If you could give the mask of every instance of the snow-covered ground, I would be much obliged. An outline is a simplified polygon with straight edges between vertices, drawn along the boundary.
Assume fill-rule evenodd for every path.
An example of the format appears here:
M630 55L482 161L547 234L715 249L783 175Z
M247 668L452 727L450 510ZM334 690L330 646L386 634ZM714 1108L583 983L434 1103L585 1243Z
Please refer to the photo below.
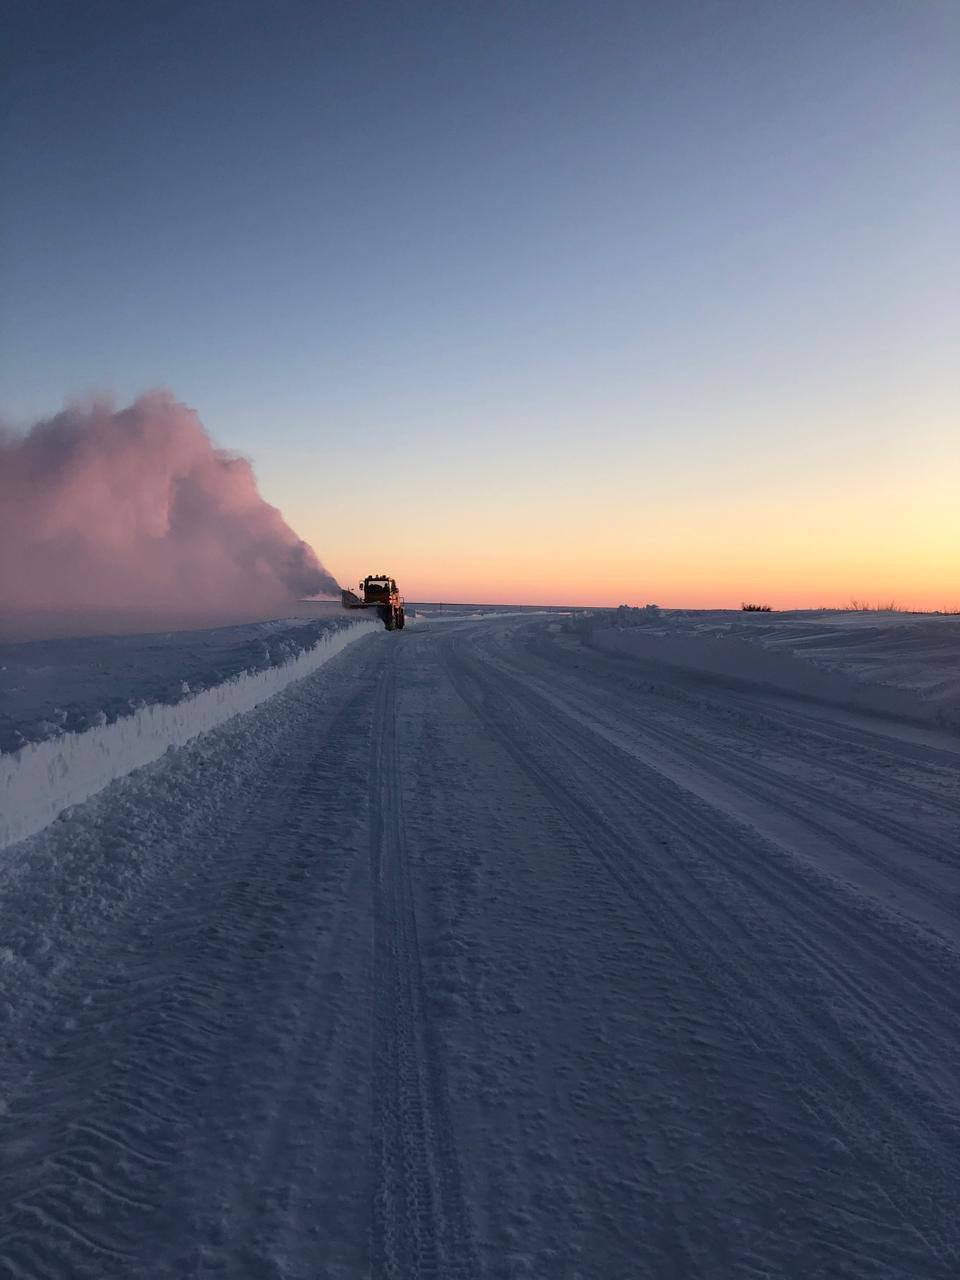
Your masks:
M131 635L68 638L0 644L0 752L14 751L26 742L34 742L112 722L150 704L176 704L193 694L248 673L282 665L313 647L321 637L357 618L340 607L303 604L303 616L217 628Z
M769 648L783 648L825 669L853 674L861 681L912 690L926 705L942 709L960 724L960 616L852 613L829 616L819 622L802 617L770 623L753 632L758 642Z
M677 661L605 644L622 632L580 620L486 618L369 636L257 707L120 780L0 858L0 1275L30 1277L511 1278L586 1280L814 1276L945 1280L960 1273L960 736L947 727L839 696L861 687L853 672L816 672L796 689L775 670L725 669L709 634Z
M0 750L0 849L43 828L68 806L83 802L114 780L263 702L291 682L309 674L355 640L380 628L380 622L369 613L352 614L338 609L314 619L289 619L206 631L34 642L0 647L0 734L8 750Z
M639 609L614 611L600 618L598 631L615 630L620 638L603 635L602 645L651 657L659 647L665 660L677 665L700 666L749 680L767 680L811 695L849 697L861 703L960 727L960 616L861 612L736 613L728 611L650 611ZM759 656L755 649L762 648L768 656Z

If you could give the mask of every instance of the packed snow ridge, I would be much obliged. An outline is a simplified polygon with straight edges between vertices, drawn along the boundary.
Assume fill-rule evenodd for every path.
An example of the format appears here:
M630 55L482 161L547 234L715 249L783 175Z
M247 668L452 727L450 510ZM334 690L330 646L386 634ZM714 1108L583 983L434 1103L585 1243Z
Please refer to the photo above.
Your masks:
M143 637L114 637L5 646L0 656L2 686L8 708L2 725L5 751L0 751L0 849L40 831L66 809L87 800L115 780L265 701L294 681L312 673L354 641L383 628L376 617L334 617ZM57 690L57 704L39 707L34 689Z

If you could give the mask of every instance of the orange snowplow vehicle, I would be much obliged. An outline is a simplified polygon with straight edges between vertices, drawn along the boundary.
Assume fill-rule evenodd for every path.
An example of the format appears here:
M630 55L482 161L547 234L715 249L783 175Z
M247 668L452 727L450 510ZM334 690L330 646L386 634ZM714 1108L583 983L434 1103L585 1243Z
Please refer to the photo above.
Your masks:
M360 596L348 589L342 589L342 604L346 608L376 609L387 630L403 629L405 622L404 602L398 591L396 581L384 574L373 574L368 576L359 583Z

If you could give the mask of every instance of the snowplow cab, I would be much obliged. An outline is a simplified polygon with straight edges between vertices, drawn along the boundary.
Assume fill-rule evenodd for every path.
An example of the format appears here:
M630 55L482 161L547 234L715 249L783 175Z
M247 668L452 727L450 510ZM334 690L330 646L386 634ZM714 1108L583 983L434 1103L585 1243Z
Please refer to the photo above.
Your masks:
M397 596L397 586L395 580L381 575L370 575L359 584L365 603L374 603L389 602L391 596Z
M344 589L342 595L344 607L351 608L376 608L387 630L403 629L405 623L404 602L399 593L395 580L384 574L371 574L359 582L360 596Z

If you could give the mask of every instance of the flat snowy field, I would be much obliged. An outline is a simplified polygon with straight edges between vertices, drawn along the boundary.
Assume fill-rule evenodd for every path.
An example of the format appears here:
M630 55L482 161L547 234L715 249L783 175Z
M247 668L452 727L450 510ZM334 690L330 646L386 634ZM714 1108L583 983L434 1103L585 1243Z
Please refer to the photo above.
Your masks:
M787 636L757 630L748 637L640 635L580 620L489 618L368 634L268 701L119 781L0 856L0 1274L21 1277L293 1279L539 1277L549 1280L821 1277L946 1278L960 1275L960 735L922 710L931 700L898 681L866 697L860 671L800 663Z

